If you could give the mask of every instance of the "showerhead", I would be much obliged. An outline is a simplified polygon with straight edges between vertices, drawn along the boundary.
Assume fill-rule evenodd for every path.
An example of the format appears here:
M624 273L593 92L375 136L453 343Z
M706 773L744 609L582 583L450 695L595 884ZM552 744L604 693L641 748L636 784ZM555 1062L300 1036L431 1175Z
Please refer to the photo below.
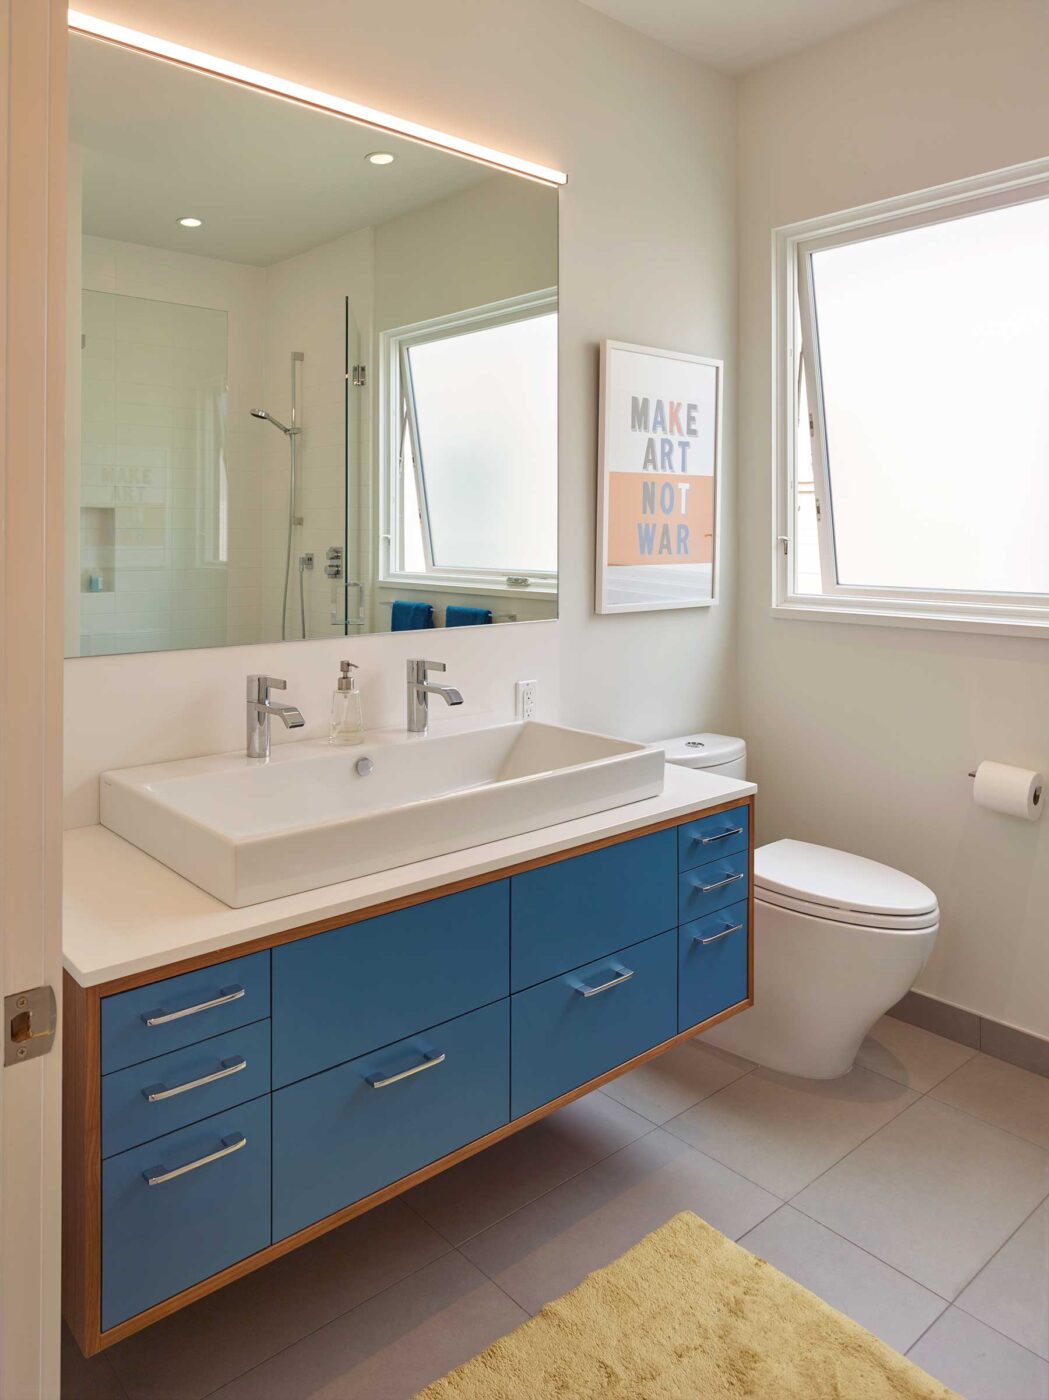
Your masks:
M286 435L296 434L301 430L297 427L288 427L266 410L254 408L250 410L251 415L257 418L271 423Z

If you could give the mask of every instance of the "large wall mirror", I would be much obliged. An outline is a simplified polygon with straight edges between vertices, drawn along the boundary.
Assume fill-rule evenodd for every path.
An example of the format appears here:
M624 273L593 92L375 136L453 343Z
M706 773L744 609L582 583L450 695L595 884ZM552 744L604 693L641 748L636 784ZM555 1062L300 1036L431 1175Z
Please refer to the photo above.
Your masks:
M74 32L70 37L71 194L66 539L66 652L75 657L552 618L557 612L557 191L548 185Z

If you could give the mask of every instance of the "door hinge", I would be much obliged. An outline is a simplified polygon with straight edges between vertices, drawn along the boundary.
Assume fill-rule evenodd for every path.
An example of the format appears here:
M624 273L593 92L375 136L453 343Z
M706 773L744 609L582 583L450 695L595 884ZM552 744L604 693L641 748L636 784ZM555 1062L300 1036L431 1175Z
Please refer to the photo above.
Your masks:
M361 364L352 366L352 373L351 382L354 387L366 387L367 381L367 369L366 365Z
M50 1051L54 1043L57 1024L57 1005L54 990L49 986L42 986L9 995L4 1000L5 1038L4 1065L10 1066L42 1056Z
M810 437L814 437L814 417L811 411L808 415L808 422Z
M822 516L820 501L817 498L815 501L815 509L817 522L821 522Z

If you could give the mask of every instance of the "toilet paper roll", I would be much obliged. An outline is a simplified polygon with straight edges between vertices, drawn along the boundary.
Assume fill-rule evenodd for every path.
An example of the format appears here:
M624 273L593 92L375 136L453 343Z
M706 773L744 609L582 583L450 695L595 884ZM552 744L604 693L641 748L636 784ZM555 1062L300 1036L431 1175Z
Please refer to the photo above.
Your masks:
M1042 812L1044 779L1041 773L991 761L983 761L976 770L972 797L976 803L991 810L1032 821L1038 820Z

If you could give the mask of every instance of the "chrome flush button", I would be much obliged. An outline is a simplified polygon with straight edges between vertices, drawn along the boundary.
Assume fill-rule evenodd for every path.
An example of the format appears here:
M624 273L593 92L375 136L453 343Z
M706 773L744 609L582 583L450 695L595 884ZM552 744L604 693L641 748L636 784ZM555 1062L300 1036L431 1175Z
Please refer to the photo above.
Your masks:
M358 775L362 777L369 776L374 770L374 763L372 759L368 757L362 757L355 763L355 770Z

